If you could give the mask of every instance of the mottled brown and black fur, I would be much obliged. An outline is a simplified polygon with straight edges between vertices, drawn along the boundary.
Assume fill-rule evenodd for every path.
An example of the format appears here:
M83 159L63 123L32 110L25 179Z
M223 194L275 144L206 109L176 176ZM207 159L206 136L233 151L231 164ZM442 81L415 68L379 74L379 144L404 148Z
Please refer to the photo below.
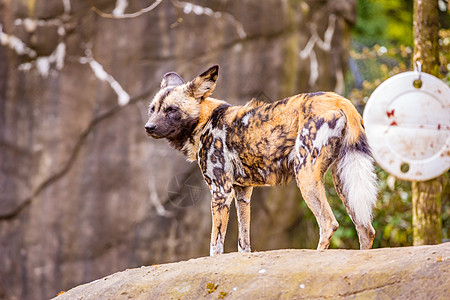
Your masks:
M161 89L150 104L149 119L145 127L148 134L155 138L167 138L172 146L184 153L190 161L197 161L212 194L212 214L211 255L223 253L223 247L228 221L230 205L234 198L238 214L239 232L239 251L250 252L250 199L253 187L283 184L295 177L304 198L319 223L320 235L318 249L326 249L338 225L325 196L323 176L330 167L337 191L355 224L359 236L361 248L366 249L371 247L375 232L371 225L371 210L376 198L376 185L372 162L361 118L350 101L334 93L322 92L296 95L273 103L264 103L254 100L243 106L233 106L226 102L209 97L215 86L218 75L218 66L214 66L187 84L175 73L165 74L161 84Z

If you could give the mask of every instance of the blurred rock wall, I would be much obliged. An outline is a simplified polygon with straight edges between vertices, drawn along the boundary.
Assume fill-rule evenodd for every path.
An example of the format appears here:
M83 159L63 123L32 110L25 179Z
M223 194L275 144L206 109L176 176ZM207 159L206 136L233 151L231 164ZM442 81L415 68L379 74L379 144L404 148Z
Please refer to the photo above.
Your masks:
M209 193L202 181L196 164L190 164L164 141L149 139L144 132L148 101L158 89L162 74L174 70L189 80L215 63L221 66L215 97L237 104L254 97L270 101L298 93L316 90L343 91L343 74L347 59L348 31L355 18L354 0L288 1L266 0L231 1L123 0L0 0L0 299L48 299L61 291L123 269L208 255L210 228ZM319 232L300 208L300 195L293 183L285 188L257 189L254 194L252 208L252 245L254 250L300 247L315 248ZM233 211L225 251L237 251L237 228ZM145 14L139 11L152 5L153 9Z

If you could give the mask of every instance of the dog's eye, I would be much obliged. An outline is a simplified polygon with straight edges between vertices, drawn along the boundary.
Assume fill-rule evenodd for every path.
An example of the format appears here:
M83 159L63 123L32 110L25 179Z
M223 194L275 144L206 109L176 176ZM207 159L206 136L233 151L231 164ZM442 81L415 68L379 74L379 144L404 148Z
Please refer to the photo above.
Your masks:
M166 108L165 112L168 114L173 113L177 110L177 108L172 106L171 106L167 108Z
M152 106L149 108L149 112L152 113L154 112L154 108L156 107Z

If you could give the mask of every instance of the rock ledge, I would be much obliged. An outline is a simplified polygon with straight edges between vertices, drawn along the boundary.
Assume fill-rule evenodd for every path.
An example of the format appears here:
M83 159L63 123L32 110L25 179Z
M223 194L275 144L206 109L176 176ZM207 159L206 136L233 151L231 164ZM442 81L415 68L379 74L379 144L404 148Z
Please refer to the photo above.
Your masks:
M199 258L180 262L126 270L74 288L53 299L196 299L200 298L213 299L311 299L315 298L322 299L443 299L450 294L450 242L441 245L431 246L374 249L362 251L356 250L281 250L246 254L232 253L214 257Z

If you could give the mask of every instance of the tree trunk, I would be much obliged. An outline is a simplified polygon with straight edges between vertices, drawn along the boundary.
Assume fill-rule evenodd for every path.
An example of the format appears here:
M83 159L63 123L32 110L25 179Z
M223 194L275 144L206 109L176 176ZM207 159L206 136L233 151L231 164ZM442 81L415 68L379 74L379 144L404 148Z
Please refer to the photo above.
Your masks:
M413 245L428 245L441 243L442 237L441 205L442 181L439 178L424 182L413 182L412 189L413 221Z
M413 245L424 245L441 243L442 237L442 224L440 203L442 187L442 177L424 182L412 182L413 229ZM422 66L422 71L437 76L439 75L438 28L439 28L438 15L438 0L415 0L414 5L414 62L419 61Z
M414 34L414 62L419 61L422 65L422 71L431 74L435 76L439 76L439 54L438 35L439 25L438 4L438 0L415 0L414 5L414 26L413 30Z

